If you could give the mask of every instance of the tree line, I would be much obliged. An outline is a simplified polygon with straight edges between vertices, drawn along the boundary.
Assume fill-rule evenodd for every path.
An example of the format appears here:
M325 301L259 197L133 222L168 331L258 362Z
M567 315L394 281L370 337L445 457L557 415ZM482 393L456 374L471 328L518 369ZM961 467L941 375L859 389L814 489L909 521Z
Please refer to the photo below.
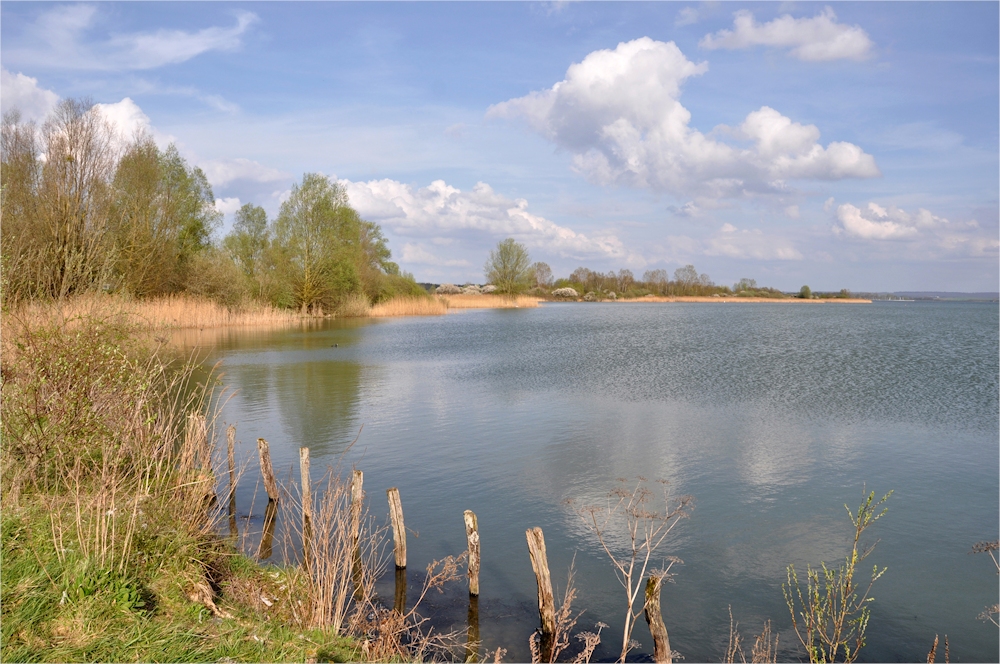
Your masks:
M424 294L411 275L399 272L378 225L365 220L350 206L343 186L320 174L305 174L272 220L262 208L248 203L238 210L232 232L221 238L216 237L223 221L203 170L188 164L173 144L161 150L147 133L123 138L89 101L65 99L41 126L25 121L16 110L4 114L2 124L0 261L2 265L2 288L6 304L32 299L62 298L90 291L116 292L139 298L179 293L211 297L230 306L253 300L315 313L335 309L347 299L363 297L372 303L400 294Z

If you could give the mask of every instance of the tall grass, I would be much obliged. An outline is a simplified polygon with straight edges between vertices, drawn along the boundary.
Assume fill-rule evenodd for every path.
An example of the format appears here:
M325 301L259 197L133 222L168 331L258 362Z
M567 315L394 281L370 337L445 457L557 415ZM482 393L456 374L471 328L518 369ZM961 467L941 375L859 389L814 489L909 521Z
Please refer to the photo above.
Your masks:
M50 301L33 301L12 312L12 316L30 325L44 325L54 320L67 321L112 320L126 323L137 328L151 330L287 324L302 320L298 313L264 304L249 302L238 307L226 307L213 300L185 295L175 295L138 300L114 295L88 294L72 298Z
M441 315L447 313L448 305L442 299L425 297L398 297L375 305L370 309L369 316L376 317L412 316Z
M438 296L439 300L443 301L449 309L509 308L533 308L539 306L540 298L521 295L512 298L491 294L482 294L480 295L458 295Z

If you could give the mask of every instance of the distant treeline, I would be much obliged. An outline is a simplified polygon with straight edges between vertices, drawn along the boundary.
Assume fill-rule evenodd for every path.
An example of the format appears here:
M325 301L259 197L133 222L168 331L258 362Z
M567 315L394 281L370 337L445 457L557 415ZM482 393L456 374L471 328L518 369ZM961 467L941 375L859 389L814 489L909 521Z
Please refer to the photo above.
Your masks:
M754 279L745 278L731 286L715 284L707 274L699 274L696 268L690 264L675 270L672 276L664 269L646 270L639 280L630 269L624 269L604 273L583 267L576 268L567 278L554 279L550 267L545 263L534 263L529 271L529 284L534 294L543 295L561 288L572 288L582 296L591 293L598 299L611 296L628 298L643 297L647 295L666 296L710 296L716 294L733 294L750 297L763 297L784 298L790 296L774 288L758 286Z
M230 305L253 299L312 312L335 309L347 300L365 298L370 304L398 294L424 294L409 275L399 273L378 225L363 219L349 204L344 187L320 174L306 174L271 221L262 207L246 204L237 213L233 231L219 241L213 234L222 225L210 184L201 169L188 165L173 145L162 151L147 134L123 139L91 103L66 99L41 127L11 111L3 117L2 133L0 254L5 302L64 297L95 290L145 297L184 292L209 297Z

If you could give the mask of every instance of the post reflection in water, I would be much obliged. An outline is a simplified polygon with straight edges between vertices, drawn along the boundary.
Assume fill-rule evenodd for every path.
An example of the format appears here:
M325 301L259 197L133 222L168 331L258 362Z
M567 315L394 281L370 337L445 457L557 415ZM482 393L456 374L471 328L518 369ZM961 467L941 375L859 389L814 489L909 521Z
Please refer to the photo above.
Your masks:
M263 534L260 543L257 554L257 558L261 560L267 560L272 556L273 550L273 541L277 512L276 502L269 500L265 510Z
M404 615L406 611L407 591L407 586L406 569L396 567L395 573L394 611Z
M480 636L479 609L479 599L478 595L469 595L469 601L467 623L467 634L466 655L465 662L476 662L479 660Z

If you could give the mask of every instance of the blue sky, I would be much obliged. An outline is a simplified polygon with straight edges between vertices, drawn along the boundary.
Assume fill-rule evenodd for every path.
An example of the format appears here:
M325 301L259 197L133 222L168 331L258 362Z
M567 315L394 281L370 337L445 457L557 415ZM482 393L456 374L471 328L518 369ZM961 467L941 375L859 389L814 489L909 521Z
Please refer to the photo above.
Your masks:
M61 97L91 97L124 133L142 128L205 170L228 222L237 205L253 201L275 216L284 196L305 171L339 178L362 215L381 224L399 264L422 281L480 281L488 250L504 237L515 236L561 277L581 265L600 270L674 269L690 262L721 284L748 277L789 291L807 283L815 289L997 291L1000 79L997 2L737 3L308 2L0 3L0 103L39 121Z

